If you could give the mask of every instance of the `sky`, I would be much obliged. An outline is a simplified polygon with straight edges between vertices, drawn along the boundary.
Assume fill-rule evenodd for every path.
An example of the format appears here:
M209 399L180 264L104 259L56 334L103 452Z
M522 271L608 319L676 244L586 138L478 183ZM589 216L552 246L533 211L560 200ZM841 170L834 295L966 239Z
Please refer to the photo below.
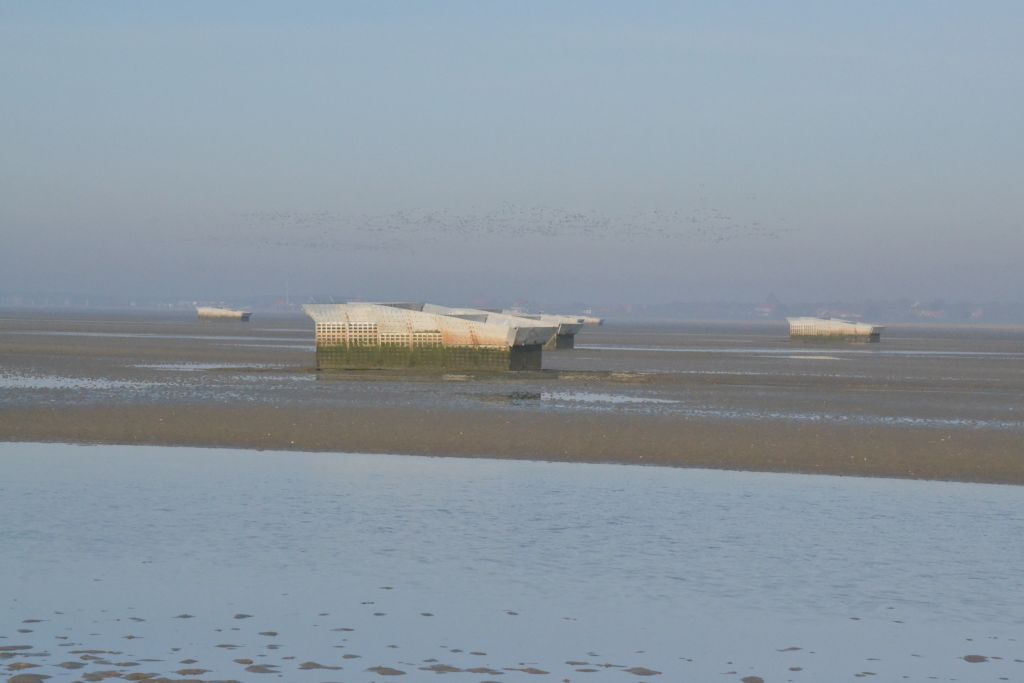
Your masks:
M455 305L546 299L601 304L688 301L869 299L1024 300L1024 139L1020 125L1024 99L1024 4L1017 2L365 2L62 2L5 0L0 12L0 293L49 292L220 300L289 292L299 297L434 300Z

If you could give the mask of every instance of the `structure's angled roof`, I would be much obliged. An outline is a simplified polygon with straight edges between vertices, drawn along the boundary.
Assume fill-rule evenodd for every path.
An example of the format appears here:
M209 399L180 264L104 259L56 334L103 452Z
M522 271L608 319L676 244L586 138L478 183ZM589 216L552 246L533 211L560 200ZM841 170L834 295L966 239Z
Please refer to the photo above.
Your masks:
M427 303L423 306L423 311L473 321L523 328L551 328L551 337L556 333L563 333L557 321L546 321L535 318L515 315L504 312L498 312L472 308L456 308Z

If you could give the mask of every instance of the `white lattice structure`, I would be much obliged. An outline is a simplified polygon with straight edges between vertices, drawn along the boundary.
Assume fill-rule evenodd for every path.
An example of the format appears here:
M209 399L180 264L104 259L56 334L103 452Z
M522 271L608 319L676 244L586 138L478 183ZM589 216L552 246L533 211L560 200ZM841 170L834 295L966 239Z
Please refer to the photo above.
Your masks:
M534 329L540 334L549 334L544 343L550 341L555 335L560 333L560 324L556 321L543 321L537 318L472 308L456 308L427 303L422 307L422 311L467 320L510 327Z
M507 365L507 369L540 369L540 347L555 334L555 327L540 325L530 320L519 326L512 321L479 321L378 304L312 304L304 306L304 310L315 322L318 364L342 367L390 367L394 366L495 367Z
M794 338L851 339L876 342L880 340L880 334L885 328L884 326L857 322L834 318L802 317L787 318L790 329L790 336Z

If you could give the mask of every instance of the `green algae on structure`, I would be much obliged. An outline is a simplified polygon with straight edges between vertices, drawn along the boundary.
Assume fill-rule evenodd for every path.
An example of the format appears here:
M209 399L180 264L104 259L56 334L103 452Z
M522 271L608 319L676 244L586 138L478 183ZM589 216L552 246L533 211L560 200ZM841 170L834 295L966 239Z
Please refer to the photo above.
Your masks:
M318 346L316 351L317 369L323 370L370 369L392 368L501 371L518 370L541 370L541 344L507 347L371 345L342 345Z
M809 335L791 335L790 339L792 342L808 344L825 344L866 343L880 343L880 333L873 333L868 335L846 334L848 335L821 335L817 336Z

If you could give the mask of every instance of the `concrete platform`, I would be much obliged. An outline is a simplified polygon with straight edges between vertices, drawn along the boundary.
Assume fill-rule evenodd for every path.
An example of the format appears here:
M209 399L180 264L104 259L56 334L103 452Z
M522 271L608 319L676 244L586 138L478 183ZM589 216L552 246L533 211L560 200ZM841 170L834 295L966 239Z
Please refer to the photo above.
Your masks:
M517 322L499 314L494 321L482 321L378 304L312 304L302 307L316 324L317 369L369 369L384 368L472 370L540 370L542 361L541 348L554 334L556 328L527 321Z

